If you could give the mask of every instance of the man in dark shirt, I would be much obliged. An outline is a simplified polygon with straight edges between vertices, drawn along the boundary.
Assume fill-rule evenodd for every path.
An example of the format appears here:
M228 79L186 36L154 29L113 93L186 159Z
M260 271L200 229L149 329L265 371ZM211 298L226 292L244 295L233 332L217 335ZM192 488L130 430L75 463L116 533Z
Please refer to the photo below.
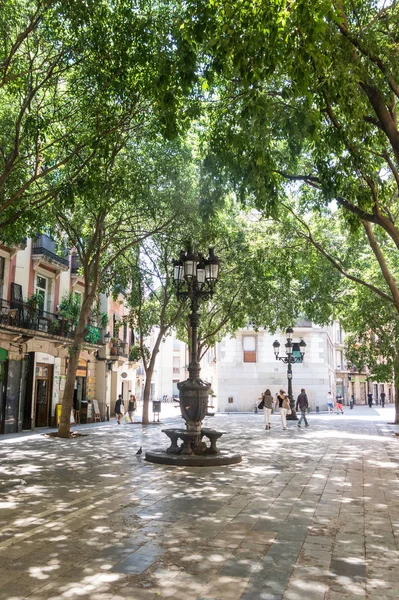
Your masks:
M121 394L119 394L118 398L115 404L115 414L117 418L117 423L119 424L121 423L121 419L123 415L124 402Z
M368 404L371 409L373 402L373 397L372 393L368 393L368 395L367 393Z
M298 396L296 403L296 411L298 411L298 407L300 408L301 412L302 413L298 423L298 427L301 427L302 418L305 422L305 426L308 427L309 425L306 416L306 411L309 405L307 395L304 388L303 389L302 387L301 392Z
M381 406L384 407L385 403L386 395L384 391L382 391L380 395L381 402Z

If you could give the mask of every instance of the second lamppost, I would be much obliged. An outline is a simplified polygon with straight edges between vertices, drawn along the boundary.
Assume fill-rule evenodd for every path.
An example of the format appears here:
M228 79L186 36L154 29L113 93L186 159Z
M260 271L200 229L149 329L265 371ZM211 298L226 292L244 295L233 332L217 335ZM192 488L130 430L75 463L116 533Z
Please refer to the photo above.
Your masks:
M286 354L285 356L279 356L280 348L280 343L277 339L273 344L274 352L276 360L280 360L287 365L288 395L290 401L291 415L286 416L288 420L297 420L298 418L296 414L292 386L292 364L297 363L302 363L305 352L306 343L302 340L298 343L300 354L295 356L293 353L293 345L292 338L293 330L290 326L286 331L287 340L286 338L285 348Z

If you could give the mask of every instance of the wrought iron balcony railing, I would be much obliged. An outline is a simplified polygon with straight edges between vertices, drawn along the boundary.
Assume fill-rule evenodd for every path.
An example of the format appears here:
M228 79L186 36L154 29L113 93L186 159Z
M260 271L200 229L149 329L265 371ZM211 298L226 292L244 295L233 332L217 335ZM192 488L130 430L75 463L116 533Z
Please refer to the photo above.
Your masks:
M4 299L0 299L0 324L32 330L68 338L74 338L75 324L72 320L62 318L55 314L42 310L32 309L31 305L22 301L14 300L11 303Z
M76 322L70 319L66 319L56 314L32 307L29 303L17 300L10 302L4 299L0 299L0 325L21 328L21 329L37 331L52 336L62 337L70 339L74 338L76 327ZM85 341L94 344L103 344L100 328L88 325Z
M127 343L121 340L117 342L112 342L111 349L111 360L112 358L116 359L120 357L127 358L129 357L129 355L127 347Z

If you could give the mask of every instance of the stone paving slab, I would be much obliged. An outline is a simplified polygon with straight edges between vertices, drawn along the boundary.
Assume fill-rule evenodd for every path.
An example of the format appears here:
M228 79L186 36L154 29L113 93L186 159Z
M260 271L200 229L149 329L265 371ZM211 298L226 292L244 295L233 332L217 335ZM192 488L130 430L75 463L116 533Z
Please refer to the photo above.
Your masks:
M399 523L398 438L387 424L393 417L393 408L375 409L356 407L342 415L309 415L310 428L300 429L293 423L283 432L278 415L273 416L271 431L264 431L262 415L218 415L207 423L228 432L221 444L243 453L243 462L236 466L209 468L172 467L150 464L135 455L137 448L167 447L167 440L158 427L117 427L114 422L86 428L87 436L66 441L37 435L0 438L0 600L153 600L157 599L190 600L398 600ZM180 424L178 419L170 419L168 426Z

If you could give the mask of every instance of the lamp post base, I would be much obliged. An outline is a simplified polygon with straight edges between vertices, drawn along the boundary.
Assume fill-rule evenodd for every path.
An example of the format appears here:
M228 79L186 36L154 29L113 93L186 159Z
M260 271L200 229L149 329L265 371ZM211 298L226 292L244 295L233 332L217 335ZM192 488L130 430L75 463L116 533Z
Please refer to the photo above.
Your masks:
M296 413L295 409L290 409L292 410L291 414L286 416L286 419L290 421L297 421L298 419L297 413Z

